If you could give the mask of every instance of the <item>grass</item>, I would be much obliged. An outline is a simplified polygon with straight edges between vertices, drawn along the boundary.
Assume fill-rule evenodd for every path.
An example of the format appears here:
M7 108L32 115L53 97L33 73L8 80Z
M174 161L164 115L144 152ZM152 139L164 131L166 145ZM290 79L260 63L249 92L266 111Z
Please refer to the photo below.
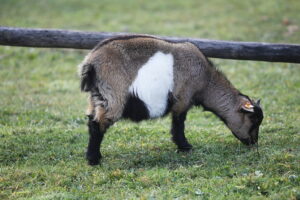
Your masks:
M75 50L25 48L0 46L0 199L300 199L300 74L299 65L284 63L274 63L247 61L214 60L238 89L254 98L261 98L265 113L260 135L260 155L242 145L232 136L227 128L215 116L200 109L192 109L188 115L186 125L186 134L189 140L194 146L194 151L188 154L176 153L169 134L170 121L169 117L135 124L128 121L119 121L108 132L102 146L104 158L102 164L96 167L87 166L84 156L88 138L84 113L86 102L86 95L80 92L76 66L87 52ZM145 2L140 0L72 1L62 0L42 1L0 0L0 24L6 26L74 29L100 31L124 31L162 35L245 41L299 43L300 2L295 0L279 1L241 1L237 0L185 1L157 1Z

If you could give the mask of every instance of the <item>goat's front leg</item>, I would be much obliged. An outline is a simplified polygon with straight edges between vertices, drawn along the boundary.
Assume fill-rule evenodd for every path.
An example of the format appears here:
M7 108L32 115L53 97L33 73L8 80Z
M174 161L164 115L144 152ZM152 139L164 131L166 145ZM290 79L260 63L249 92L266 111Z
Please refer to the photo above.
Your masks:
M101 131L99 122L95 121L94 122L94 117L91 115L89 115L88 124L89 137L89 141L86 156L87 160L90 165L95 165L99 164L99 162L102 156L101 157L100 149L100 145L103 139L104 133L106 131Z
M192 149L192 145L189 144L185 136L184 130L185 126L184 124L186 117L187 112L183 112L179 114L173 113L172 116L172 126L171 130L172 138L173 142L177 145L179 151L188 151Z

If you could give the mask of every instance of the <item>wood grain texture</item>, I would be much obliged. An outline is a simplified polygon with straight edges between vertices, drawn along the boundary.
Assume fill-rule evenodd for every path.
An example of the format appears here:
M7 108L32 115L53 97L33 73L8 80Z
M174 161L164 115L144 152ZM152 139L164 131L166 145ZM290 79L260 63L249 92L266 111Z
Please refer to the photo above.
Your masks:
M227 59L248 60L278 62L300 63L300 44L275 44L269 43L247 42L240 42L204 39L175 37L153 36L172 42L190 42L196 45L207 57ZM0 25L0 45L31 47L52 48L63 48L86 49L91 49L98 43L103 40L114 36L125 35L129 35L129 33L90 32L68 30L46 29L33 29L23 28L1 27Z

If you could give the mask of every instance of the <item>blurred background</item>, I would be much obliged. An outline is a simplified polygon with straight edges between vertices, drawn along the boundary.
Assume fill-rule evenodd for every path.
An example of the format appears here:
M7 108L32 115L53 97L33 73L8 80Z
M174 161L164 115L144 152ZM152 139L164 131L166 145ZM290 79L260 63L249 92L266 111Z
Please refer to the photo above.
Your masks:
M100 1L96 0L85 1L73 0L41 0L37 1L33 0L1 0L1 26L13 26L47 28L76 29L89 31L128 32L194 37L229 40L244 40L274 42L298 42L299 28L299 1L295 0L281 1L283 0L265 1L254 0L248 1L231 0L226 2L221 0L201 1L182 1L178 0L168 1L156 1L130 0L126 1L116 0L104 0Z
M103 144L104 163L99 167L87 167L84 157L88 137L85 122L86 94L80 93L77 66L88 52L84 50L31 48L0 46L0 199L89 199L93 198L116 199L120 198L139 199L191 199L195 198L210 199L299 199L300 122L300 73L299 64L212 59L238 89L255 99L261 98L265 114L260 134L260 158L255 152L244 147L236 140L222 122L213 115L198 108L190 110L186 124L186 134L195 149L192 154L177 154L169 136L170 121L169 117L135 124L124 121L117 122L108 132ZM300 43L300 0L250 0L246 1L236 0L174 0L170 1L114 0L92 0L86 1L72 0L0 0L0 26L39 28L70 29L86 31L126 32L240 41L250 41L280 43Z

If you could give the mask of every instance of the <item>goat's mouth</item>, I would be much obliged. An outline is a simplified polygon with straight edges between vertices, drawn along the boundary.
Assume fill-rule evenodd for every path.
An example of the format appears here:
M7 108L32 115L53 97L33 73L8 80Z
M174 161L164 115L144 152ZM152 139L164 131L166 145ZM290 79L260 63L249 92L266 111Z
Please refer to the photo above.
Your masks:
M242 138L238 137L238 135L236 133L232 132L235 137L239 140L245 145L249 146L251 145L255 145L257 142L258 141L257 138L254 138L250 136L247 138Z
M244 139L240 139L239 137L239 140L245 145L250 146L251 145L255 145L257 143L257 139L256 141L252 138L251 137Z

